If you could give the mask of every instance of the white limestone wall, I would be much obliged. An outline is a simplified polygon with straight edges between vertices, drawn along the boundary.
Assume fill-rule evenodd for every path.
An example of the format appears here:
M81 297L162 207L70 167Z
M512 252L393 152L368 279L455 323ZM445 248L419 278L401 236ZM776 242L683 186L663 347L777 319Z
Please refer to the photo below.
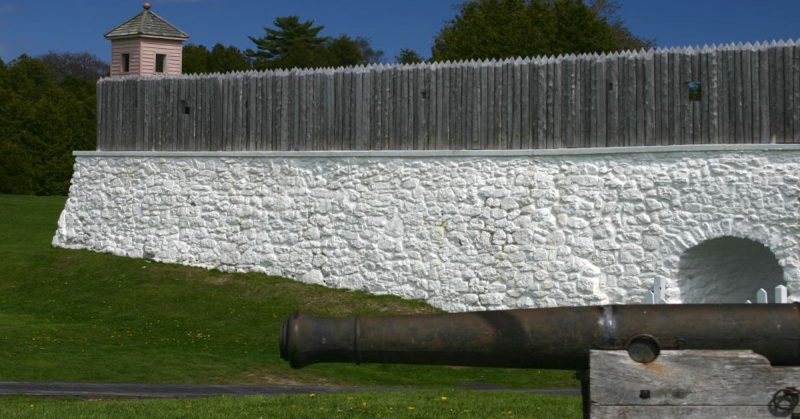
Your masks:
M682 302L677 279L683 252L711 238L732 236L751 239L767 246L780 264L792 301L800 292L800 201L800 148L793 146L683 146L626 149L486 152L176 153L76 152L75 171L69 197L53 241L54 246L90 250L231 271L253 271L292 277L304 282L426 300L436 306L453 311L590 304L639 302L656 277L666 278L668 301Z

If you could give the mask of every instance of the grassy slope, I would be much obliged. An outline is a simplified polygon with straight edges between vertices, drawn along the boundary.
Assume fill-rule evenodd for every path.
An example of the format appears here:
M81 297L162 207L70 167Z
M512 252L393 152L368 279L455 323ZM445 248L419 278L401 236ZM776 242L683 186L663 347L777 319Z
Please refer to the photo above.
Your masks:
M287 279L254 274L230 274L95 253L51 248L50 243L65 198L53 197L0 196L0 380L37 380L198 383L318 383L457 386L465 382L481 382L512 386L578 386L571 371L516 370L414 366L325 364L292 371L278 356L278 334L280 322L294 309L329 315L392 313L428 313L437 311L424 303L302 284Z

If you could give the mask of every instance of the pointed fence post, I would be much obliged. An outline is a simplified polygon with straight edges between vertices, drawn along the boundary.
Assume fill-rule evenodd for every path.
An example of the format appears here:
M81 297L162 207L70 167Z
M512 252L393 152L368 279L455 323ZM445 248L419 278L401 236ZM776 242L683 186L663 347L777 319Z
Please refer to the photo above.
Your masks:
M653 291L655 299L653 304L666 304L665 293L666 295L666 284L663 278L657 277L654 281Z
M784 304L788 303L788 291L786 286L782 285L775 286L774 299L774 303L779 304Z
M759 304L764 304L768 303L768 296L766 291L762 288L756 292L756 302Z
M645 295L644 304L655 304L655 296L652 290L648 290Z
M666 300L665 296L666 292L666 284L664 278L655 278L652 288L646 292L643 304L666 304Z

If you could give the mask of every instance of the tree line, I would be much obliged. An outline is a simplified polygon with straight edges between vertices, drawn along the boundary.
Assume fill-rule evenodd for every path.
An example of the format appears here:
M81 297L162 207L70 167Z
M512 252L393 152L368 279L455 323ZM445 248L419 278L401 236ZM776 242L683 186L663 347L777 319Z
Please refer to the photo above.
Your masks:
M0 59L0 193L51 195L63 195L67 193L72 172L73 159L71 155L72 150L93 149L95 142L95 85L97 78L108 73L106 64L90 54L56 54L52 53L36 58L23 55L6 65Z
M98 78L108 74L108 65L96 57L86 53L51 53L38 57L23 55L8 63L0 62L0 193L51 195L67 195L72 173L72 150L93 150L96 142L95 101L95 84ZM393 61L404 64L432 61L502 58L516 56L534 56L636 49L652 46L653 41L634 36L617 16L618 5L611 0L593 0L587 3L582 0L471 0L460 5L454 18L445 24L436 36L429 58L411 49L402 49ZM352 66L384 61L383 52L373 47L368 39L344 34L337 36L324 36L324 26L297 16L278 17L260 36L249 37L252 47L244 50L219 44L210 47L193 44L185 45L183 53L183 72L196 74L250 70Z
M652 47L654 41L634 36L617 15L619 5L611 0L594 0L588 3L581 0L473 0L460 5L456 16L443 27L435 37L430 57L425 57L413 49L404 48L393 58L396 63L408 64L432 61L483 59L567 54L572 53L603 52ZM192 74L252 70L354 66L383 61L383 52L372 47L367 38L342 35L335 37L323 36L324 26L297 16L275 18L272 27L265 28L262 37L249 36L254 48L241 50L234 46L216 45L209 50L206 46L189 44L184 49L184 72Z

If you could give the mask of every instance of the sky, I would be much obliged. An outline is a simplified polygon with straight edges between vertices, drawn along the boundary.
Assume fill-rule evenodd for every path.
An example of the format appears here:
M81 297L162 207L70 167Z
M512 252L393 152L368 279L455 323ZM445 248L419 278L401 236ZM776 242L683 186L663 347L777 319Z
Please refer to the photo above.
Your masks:
M322 35L333 36L344 34L369 38L373 47L385 51L384 60L391 63L401 48L411 48L428 57L434 37L444 24L456 16L456 7L462 0L152 0L153 11L191 35L190 42L208 45L221 43L245 49L252 46L247 36L262 36L264 26L269 26L276 17L294 15L325 25ZM800 13L800 0L622 0L619 15L635 35L655 40L660 47L800 38L800 25L796 22ZM102 35L139 12L143 0L0 0L0 58L7 62L23 53L35 56L51 51L62 52L90 52L107 61L110 53L110 44Z

